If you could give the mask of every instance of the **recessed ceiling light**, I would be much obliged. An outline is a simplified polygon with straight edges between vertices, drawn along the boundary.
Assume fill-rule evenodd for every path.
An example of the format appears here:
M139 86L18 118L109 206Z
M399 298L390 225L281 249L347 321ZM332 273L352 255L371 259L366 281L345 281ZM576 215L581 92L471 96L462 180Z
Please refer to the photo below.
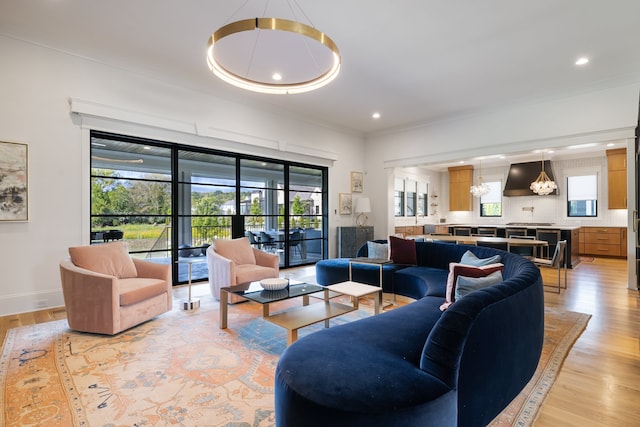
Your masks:
M372 114L372 118L375 119L379 119L381 116L381 114L377 112L375 112Z
M608 142L607 147L612 147L616 145L613 143L609 143Z
M586 57L582 57L577 60L576 60L575 64L581 66L579 65L584 65L588 63L589 61L590 60Z
M272 79L275 81L280 81L282 80L282 76L281 74L276 72L272 75Z
M143 146L143 149L147 150L151 150L151 147L149 146Z

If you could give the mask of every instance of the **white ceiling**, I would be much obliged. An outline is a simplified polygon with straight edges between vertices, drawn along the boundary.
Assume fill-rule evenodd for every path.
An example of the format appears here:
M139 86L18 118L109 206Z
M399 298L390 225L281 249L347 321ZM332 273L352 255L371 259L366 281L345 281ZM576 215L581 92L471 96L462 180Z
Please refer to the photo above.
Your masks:
M364 134L413 125L517 103L575 94L640 81L640 0L403 0L385 1L357 0L296 0L307 17L291 15L287 0L214 1L122 0L1 0L0 5L0 34L50 47L228 99L269 108ZM308 23L331 36L342 54L342 73L329 85L311 93L292 95L267 95L248 92L227 85L211 74L205 60L208 39L213 31L228 22L240 19L275 15ZM577 67L573 62L583 55L592 59L586 67ZM378 121L370 118L374 110L383 115Z

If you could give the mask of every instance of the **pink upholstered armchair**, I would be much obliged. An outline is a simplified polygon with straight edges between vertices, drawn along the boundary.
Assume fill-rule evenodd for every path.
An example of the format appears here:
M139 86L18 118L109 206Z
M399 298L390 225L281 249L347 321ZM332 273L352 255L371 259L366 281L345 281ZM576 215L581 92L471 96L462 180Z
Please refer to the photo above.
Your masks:
M60 262L60 273L68 323L70 328L77 331L114 335L170 310L172 306L172 290L170 266L137 259L130 256L123 241L94 245L69 248L70 259Z
M220 288L256 281L267 278L276 278L279 274L279 256L262 251L251 246L248 238L244 237L236 239L216 239L207 250L207 256L209 276L209 283L212 295L218 300L220 296ZM237 299L231 298L230 302L237 302Z

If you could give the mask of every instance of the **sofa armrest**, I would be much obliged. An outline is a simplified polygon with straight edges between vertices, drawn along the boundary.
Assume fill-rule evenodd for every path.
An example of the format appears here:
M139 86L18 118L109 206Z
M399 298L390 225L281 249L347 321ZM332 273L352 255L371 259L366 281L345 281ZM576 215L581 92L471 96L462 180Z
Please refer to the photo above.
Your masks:
M83 326L89 323L93 328L95 324L102 328L107 328L100 331L113 334L112 325L117 329L119 325L119 285L116 277L90 271L76 266L70 260L60 261L60 271L63 294L69 326L76 330L89 330Z
M261 266L273 268L279 271L279 263L280 259L279 255L275 254L268 253L264 251L254 248L252 248L256 259L256 264Z
M206 252L207 256L208 270L208 275L211 292L215 299L219 299L220 292L220 288L235 285L236 270L236 266L235 262L216 253L213 245L208 247Z
M170 310L172 307L172 292L173 288L172 283L172 277L170 265L157 263L136 258L132 258L137 270L138 277L143 278L153 278L165 281L168 298L167 301L168 305L167 309Z
M142 260L143 259L132 258L137 271L137 277L146 278L154 278L171 282L171 269L169 265Z

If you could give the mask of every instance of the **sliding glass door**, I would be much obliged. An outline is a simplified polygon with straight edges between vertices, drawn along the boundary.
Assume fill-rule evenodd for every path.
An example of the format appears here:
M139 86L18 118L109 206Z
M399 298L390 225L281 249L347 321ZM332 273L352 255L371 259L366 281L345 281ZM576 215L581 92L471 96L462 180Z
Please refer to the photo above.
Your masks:
M174 283L184 283L187 279L187 264L175 261L192 261L192 280L207 279L206 249L216 239L226 239L246 236L257 249L279 255L281 268L312 263L327 256L326 244L327 226L326 206L327 168L223 152L157 141L152 141L92 131L91 142L91 241L95 244L111 240L125 239L133 256L173 264Z

